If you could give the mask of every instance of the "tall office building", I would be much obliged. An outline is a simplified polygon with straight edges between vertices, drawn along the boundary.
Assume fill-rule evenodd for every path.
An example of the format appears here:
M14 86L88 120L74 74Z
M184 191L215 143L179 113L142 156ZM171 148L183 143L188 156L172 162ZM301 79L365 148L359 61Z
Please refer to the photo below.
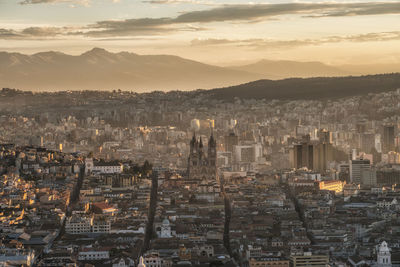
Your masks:
M389 151L393 151L395 150L394 141L395 134L394 131L394 126L392 125L386 125L384 126L383 141L383 153L388 153Z
M368 170L371 168L370 161L371 160L365 159L358 159L354 160L351 160L350 163L350 181L353 183L357 184L361 184L362 182L362 175L364 171L364 170Z
M329 131L325 129L320 129L318 132L318 138L321 143L332 143L332 133Z
M361 184L367 186L376 186L377 184L377 180L376 169L372 168L361 169Z
M232 132L230 134L224 137L224 147L226 152L230 152L233 153L234 151L234 146L238 145L238 136L234 135L236 134Z
M371 152L375 147L375 134L373 133L361 133L360 135L359 146L361 150L362 151L366 153L371 153Z
M328 168L328 163L332 161L333 161L333 147L331 143L319 143L315 145L314 144L313 159L313 170L317 171L321 173L325 173Z
M238 145L234 146L234 159L236 163L245 162L249 163L254 162L256 162L263 154L262 148L261 144L254 144L250 145Z
M333 148L331 143L325 142L311 142L309 136L304 136L302 142L299 144L294 145L290 155L291 167L297 169L305 167L310 170L314 170L323 173L327 170L328 163L333 160ZM321 138L321 140L329 140L328 135L324 134Z
M306 167L308 169L313 169L313 159L314 155L313 153L314 149L313 145L310 141L310 137L311 136L307 135L305 137L304 135L302 140L299 144L295 144L292 151L291 156L291 167L297 169Z

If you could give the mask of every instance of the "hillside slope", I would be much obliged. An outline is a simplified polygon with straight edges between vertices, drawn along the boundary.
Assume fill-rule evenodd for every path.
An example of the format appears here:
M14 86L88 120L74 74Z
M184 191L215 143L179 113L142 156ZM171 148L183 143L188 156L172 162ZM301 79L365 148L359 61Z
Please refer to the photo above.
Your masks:
M359 95L365 95L369 93L378 93L390 91L400 88L400 73L384 74L378 75L358 76L319 78L294 78L275 81L271 80L260 80L235 86L215 89L203 92L213 98L228 100L234 99L235 97L247 99L273 99L286 100L309 99L329 99L354 96Z

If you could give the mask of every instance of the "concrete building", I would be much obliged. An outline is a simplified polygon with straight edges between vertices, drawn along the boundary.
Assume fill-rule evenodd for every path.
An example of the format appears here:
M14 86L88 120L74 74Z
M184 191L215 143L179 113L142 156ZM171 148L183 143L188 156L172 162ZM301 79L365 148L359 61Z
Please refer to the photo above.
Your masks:
M249 260L249 267L289 267L289 260L287 260L279 258L275 258L271 257L272 258L266 257L267 258L260 257L262 258L253 258Z
M92 261L109 259L110 258L109 251L107 250L83 250L78 253L78 260L81 261Z
M230 152L233 153L234 151L234 146L237 146L238 144L238 136L234 135L236 134L232 132L230 134L224 137L224 147L226 152Z
M394 146L395 130L393 125L385 125L383 131L383 153L385 153L385 154L391 151L394 151L395 147Z
M65 226L66 233L71 234L79 234L90 233L91 231L91 222L90 218L86 217L79 216L73 215L67 219Z
M361 184L363 170L369 170L371 166L370 165L370 160L364 159L357 159L355 160L351 160L350 165L350 181L353 183L357 184Z
M329 256L325 255L314 255L313 256L311 252L306 252L302 255L293 255L289 257L291 267L311 267L309 266L318 267L327 267L329 263Z

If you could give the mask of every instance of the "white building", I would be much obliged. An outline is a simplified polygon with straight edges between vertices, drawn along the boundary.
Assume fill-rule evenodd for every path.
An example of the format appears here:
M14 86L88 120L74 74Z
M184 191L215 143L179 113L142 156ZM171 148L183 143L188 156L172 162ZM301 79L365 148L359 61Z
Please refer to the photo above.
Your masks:
M199 256L204 257L210 258L214 256L214 247L212 245L204 244L202 245L196 245L192 250L195 254Z
M100 216L93 216L91 220L91 232L94 233L110 233L111 229L111 222L106 217Z
M137 267L171 267L172 265L172 261L167 259L162 259L157 251L149 251L142 257L140 257L139 264L138 263Z
M384 240L379 246L378 250L377 251L377 266L382 267L390 267L392 266L391 259L391 255L390 250L386 242Z
M107 250L83 250L85 251L80 251L78 254L78 260L81 261L85 261L102 260L108 259L110 258L109 251Z
M91 222L90 218L81 216L76 216L76 215L68 218L65 225L65 229L66 233L71 234L79 234L90 233L91 231Z
M86 158L85 161L85 173L87 174L91 172L93 168L94 164L93 162L93 158Z
M108 174L122 173L123 171L123 166L121 163L117 162L103 162L101 161L97 162L93 161L93 158L86 158L85 161L85 173L87 174L93 172L93 173Z
M391 209L395 209L398 205L399 204L396 198L385 198L381 199L378 199L377 202L377 207L380 208Z
M119 173L119 174L123 172L123 165L120 163L111 163L101 162L99 163L94 163L94 165L92 171L93 172L103 174L112 174Z
M65 226L66 233L71 234L76 234L99 233L110 233L111 229L111 222L106 217L100 216L94 216L91 218L89 217L73 215L67 219Z
M257 258L261 257L262 253L262 250L260 246L256 246L248 245L246 251L246 259Z
M145 256L143 260L143 261L146 267L163 267L162 260L159 256L159 255L154 254L150 254Z
M160 238L171 238L172 236L171 227L170 223L168 219L165 219L162 223L160 233Z
M119 258L113 260L113 262L112 267L131 267L135 266L134 261L132 259L128 258L120 258L118 259Z

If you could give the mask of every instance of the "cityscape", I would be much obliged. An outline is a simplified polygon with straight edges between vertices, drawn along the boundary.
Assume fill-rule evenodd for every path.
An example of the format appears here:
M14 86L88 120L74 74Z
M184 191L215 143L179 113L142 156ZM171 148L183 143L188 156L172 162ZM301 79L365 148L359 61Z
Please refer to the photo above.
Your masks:
M137 267L395 267L400 265L400 61L399 1L263 1L249 3L242 0L226 1L159 0L143 1L116 0L0 0L0 266Z

